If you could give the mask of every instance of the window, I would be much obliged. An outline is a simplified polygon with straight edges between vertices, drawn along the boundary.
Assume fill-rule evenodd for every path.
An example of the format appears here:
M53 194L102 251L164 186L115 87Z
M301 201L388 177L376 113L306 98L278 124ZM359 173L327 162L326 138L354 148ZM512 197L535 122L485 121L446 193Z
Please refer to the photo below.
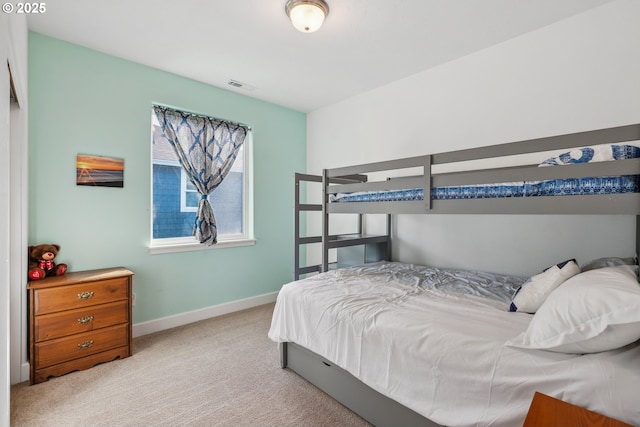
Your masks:
M186 173L181 169L181 212L196 212L197 209L199 196L197 190L191 181L187 177Z
M205 245L200 245L192 235L200 195L188 178L181 166L173 148L164 135L152 109L151 113L152 159L152 233L151 244L152 252L162 252L210 248ZM250 209L250 169L249 154L252 140L250 130L229 173L224 180L209 197L215 215L218 234L218 244L211 247L236 246L246 244L253 244Z

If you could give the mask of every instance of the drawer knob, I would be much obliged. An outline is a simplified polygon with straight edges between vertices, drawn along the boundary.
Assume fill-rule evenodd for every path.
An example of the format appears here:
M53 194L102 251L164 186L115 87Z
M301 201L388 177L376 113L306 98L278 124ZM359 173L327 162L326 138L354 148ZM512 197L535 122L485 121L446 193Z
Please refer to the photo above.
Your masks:
M88 340L90 341L85 341L76 345L80 349L87 349L93 346L94 342L93 340Z
M95 316L84 316L82 317L77 319L78 324L85 325L83 324L87 324L93 321L94 317Z
M85 291L77 294L78 299L85 300L87 300L93 297L94 296L94 292L92 291Z

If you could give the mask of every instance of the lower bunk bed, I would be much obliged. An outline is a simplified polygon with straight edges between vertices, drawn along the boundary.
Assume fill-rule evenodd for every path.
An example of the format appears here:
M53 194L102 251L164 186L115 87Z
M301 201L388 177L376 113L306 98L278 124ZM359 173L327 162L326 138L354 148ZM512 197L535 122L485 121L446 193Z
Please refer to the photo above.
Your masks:
M640 380L640 289L637 279L638 265L627 265L632 259L606 259L579 268L575 265L559 264L531 278L436 268L393 262L380 262L331 271L287 284L282 288L275 306L269 337L281 345L283 367L289 367L377 426L521 426L535 392L543 393L633 425L640 425L640 397L636 391ZM534 314L513 311L514 294L539 300L541 288L548 294ZM547 293L550 282L556 287Z

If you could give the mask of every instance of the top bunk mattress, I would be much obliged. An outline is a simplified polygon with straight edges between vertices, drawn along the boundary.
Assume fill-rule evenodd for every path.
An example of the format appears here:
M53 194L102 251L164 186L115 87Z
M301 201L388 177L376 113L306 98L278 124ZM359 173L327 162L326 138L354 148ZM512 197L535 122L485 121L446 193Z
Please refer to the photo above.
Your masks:
M640 192L640 175L623 175L625 176L595 177L519 182L496 184L436 187L432 189L431 200L519 197L554 196L608 194L636 193ZM424 200L424 192L423 188L386 191L338 193L331 196L331 202L369 202Z

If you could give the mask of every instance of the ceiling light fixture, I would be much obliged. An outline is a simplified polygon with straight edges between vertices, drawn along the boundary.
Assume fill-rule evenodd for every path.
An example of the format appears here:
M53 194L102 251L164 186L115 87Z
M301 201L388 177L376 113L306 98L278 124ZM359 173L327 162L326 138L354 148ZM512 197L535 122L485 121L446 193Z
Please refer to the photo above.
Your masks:
M325 18L329 12L329 8L327 4L324 0L288 0L285 6L285 11L295 28L300 31L306 33L314 32L320 28Z

